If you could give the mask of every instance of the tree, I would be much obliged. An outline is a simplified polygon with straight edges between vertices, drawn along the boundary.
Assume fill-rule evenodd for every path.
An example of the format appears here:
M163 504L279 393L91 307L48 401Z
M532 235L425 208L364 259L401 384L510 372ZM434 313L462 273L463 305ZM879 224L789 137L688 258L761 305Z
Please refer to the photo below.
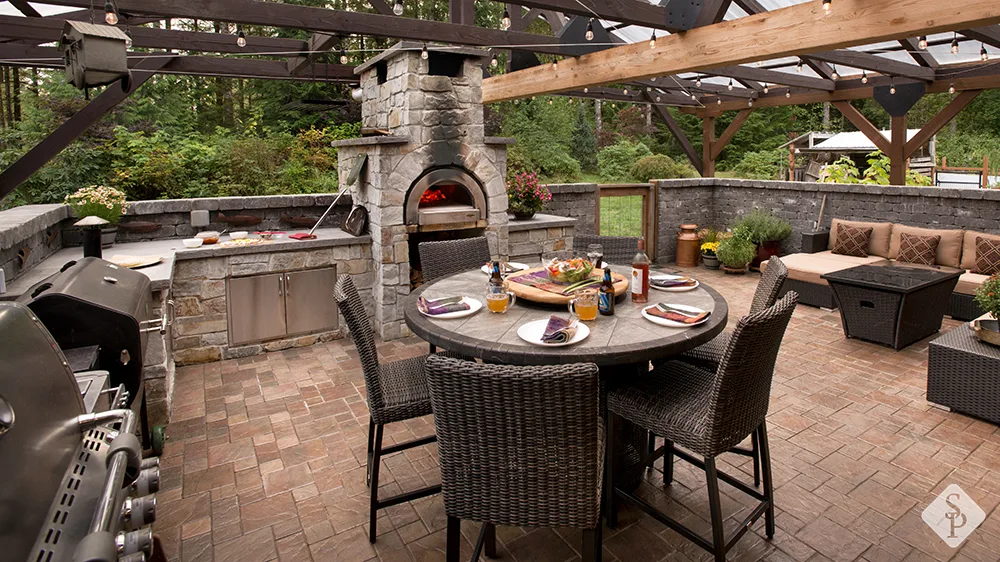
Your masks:
M590 112L586 103L581 103L577 113L576 125L573 131L570 149L571 154L580 164L583 171L592 172L597 172L597 145L594 130L594 126L588 116Z

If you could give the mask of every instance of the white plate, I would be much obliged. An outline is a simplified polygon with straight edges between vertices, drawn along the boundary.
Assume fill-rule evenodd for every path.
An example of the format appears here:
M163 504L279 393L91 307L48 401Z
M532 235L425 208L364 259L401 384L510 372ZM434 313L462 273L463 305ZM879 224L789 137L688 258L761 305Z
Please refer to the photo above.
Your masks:
M546 327L548 323L548 319L543 319L525 323L518 328L517 335L523 340L529 343L543 347L561 347L575 344L585 339L589 336L590 331L589 327L579 321L577 324L577 331L573 338L567 342L554 344L543 343L541 339Z
M525 264L517 262L508 262L509 265L516 269L520 269L520 271L505 273L501 271L502 275L509 275L522 272L525 270L529 269L529 266ZM482 272L488 275L492 274L492 266L485 264L481 268Z
M708 321L711 317L710 315L698 322L689 324L667 320L647 313L647 309L657 306L655 305L644 307L641 312L642 316L648 320L656 324L667 327L680 328L687 328L700 325ZM669 303L664 303L670 306L686 312L697 313L703 312L703 310L691 306Z
M650 288L661 291L670 292L687 292L696 289L701 284L696 279L696 283L694 286L686 287L674 287L664 288L658 287L650 283ZM654 279L676 279L684 276L665 274L650 275L650 282Z
M421 313L430 318L439 319L454 319L469 316L479 311L483 306L482 302L474 298L463 296L461 301L468 304L470 308L466 310L462 310L438 315L431 315L421 311Z

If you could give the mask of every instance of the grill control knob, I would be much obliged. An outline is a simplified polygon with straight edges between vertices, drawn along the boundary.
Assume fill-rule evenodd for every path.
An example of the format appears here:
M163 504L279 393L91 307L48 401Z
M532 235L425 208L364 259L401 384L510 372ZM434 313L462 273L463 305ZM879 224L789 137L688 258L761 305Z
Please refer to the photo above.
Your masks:
M126 498L122 511L122 522L132 529L140 529L146 525L152 524L155 520L156 504L156 496L153 494L135 498Z
M147 557L151 554L153 546L153 538L151 528L147 527L137 530L131 531L127 533L121 533L115 537L115 541L116 547L119 557L136 553L144 553Z
M134 489L137 495L144 496L155 493L159 490L160 479L159 466L153 466L141 470L134 485Z

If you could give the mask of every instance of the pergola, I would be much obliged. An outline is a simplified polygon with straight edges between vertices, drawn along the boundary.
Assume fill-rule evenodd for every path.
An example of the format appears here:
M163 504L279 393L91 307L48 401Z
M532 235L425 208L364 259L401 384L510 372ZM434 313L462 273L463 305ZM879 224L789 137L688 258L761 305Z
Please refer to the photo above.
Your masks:
M908 156L952 119L984 89L1000 87L999 55L1000 51L1000 5L994 0L967 0L948 6L937 0L663 0L659 5L640 0L520 0L520 5L506 4L501 29L474 26L475 0L449 0L449 21L429 21L395 14L403 1L370 0L370 13L250 0L114 0L112 6L133 40L128 63L134 74L130 91L111 86L0 175L0 197L5 196L155 73L352 83L357 80L351 66L318 61L325 53L337 53L346 37L366 36L480 47L512 52L507 72L486 78L482 91L485 104L551 93L650 104L680 143L695 168L705 177L714 175L715 161L749 115L756 108L830 102L892 159L891 183L904 184ZM62 68L62 53L50 43L58 41L66 20L104 20L104 8L89 0L46 0L45 5L76 9L46 17L25 0L8 0L21 15L0 15L0 65ZM311 31L309 41L248 35L242 47L232 34L169 29L169 21L176 18L220 22L222 29L245 25ZM956 92L954 100L913 139L906 143L906 112L924 93ZM892 136L887 140L849 101L874 97L892 116ZM703 119L703 150L699 155L666 108L674 105ZM716 135L717 115L733 110L740 112L723 133ZM549 23L555 37L525 31L539 16ZM558 62L541 64L535 53ZM954 56L955 47L975 56Z

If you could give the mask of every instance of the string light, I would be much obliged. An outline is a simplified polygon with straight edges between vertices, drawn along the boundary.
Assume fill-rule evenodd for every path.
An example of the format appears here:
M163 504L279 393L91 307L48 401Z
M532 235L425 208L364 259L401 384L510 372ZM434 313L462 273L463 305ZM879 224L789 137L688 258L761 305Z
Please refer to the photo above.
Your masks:
M989 60L989 55L985 47L984 43L981 44L981 49L980 53L981 59L984 62Z
M656 41L655 30L651 33L651 37L649 41L649 47L652 49L656 47Z
M511 18L509 13L506 8L505 8L502 14L501 23L501 29L505 30L509 29L511 25Z
M420 52L421 59L426 60L429 58L429 53L427 48L425 44Z
M803 62L800 60L797 65L797 72L801 73L802 71L803 73Z
M657 95L659 96L656 96L656 102L660 102L661 100L661 96Z
M754 104L753 99L754 98L750 98L748 101L748 107L753 107Z
M119 20L118 15L113 5L110 0L105 2L105 20L108 25L117 25Z
M699 88L703 87L702 86L702 81L700 76L696 79L695 84L695 86Z
M861 81L863 84L867 84L869 81L868 77L867 76L866 71L863 70Z
M650 81L655 82L657 78L656 77L652 77L651 79L650 77Z
M721 98L717 98L717 105L721 105L722 103L722 102Z
M956 90L954 83L955 82L951 82L949 88L949 93L951 94L955 94Z
M790 99L792 94L790 89L787 89L785 95L786 99Z
M697 99L697 95L696 93L692 91L690 95L691 99L696 101Z
M558 61L556 60L554 60L552 64L552 68L554 71L558 70Z
M493 67L497 67L499 63L498 59L495 53L493 55L490 62L490 66Z
M589 87L584 87L584 93L589 93Z
M822 0L822 5L824 12L828 14L831 12L832 6L832 0Z
M131 49L133 45L133 39L130 30L125 30L125 34L127 38L125 43L127 49Z
M342 65L348 63L348 58L346 52L346 50L342 47L341 46L340 52L340 56L339 60Z
M894 80L892 77L890 80L890 91L889 89L890 94L896 94L896 88L894 84Z
M954 35L953 40L951 44L951 53L956 55L959 54L959 43L957 37L957 32L955 32Z
M839 75L836 68L836 67L835 63L832 67L832 74L831 76L833 80L838 80L840 76Z
M585 37L587 41L592 41L595 36L593 28L593 17L588 22Z
M237 39L236 41L238 46L242 48L246 46L247 42L246 37L241 25L237 25Z
M548 99L548 104L551 105L553 104L553 99L551 98Z
M733 80L731 77L730 79L727 87L729 91L733 91L734 87Z
M629 93L628 89L626 88L627 89L623 89L623 95L628 95Z
M764 94L768 94L769 92L769 87L767 83L765 81L763 89Z
M398 16L402 16L404 9L403 0L396 0L394 4L392 9L394 14Z
M928 47L928 43L927 36L923 35L919 37L918 44L918 48L921 50L926 50Z

